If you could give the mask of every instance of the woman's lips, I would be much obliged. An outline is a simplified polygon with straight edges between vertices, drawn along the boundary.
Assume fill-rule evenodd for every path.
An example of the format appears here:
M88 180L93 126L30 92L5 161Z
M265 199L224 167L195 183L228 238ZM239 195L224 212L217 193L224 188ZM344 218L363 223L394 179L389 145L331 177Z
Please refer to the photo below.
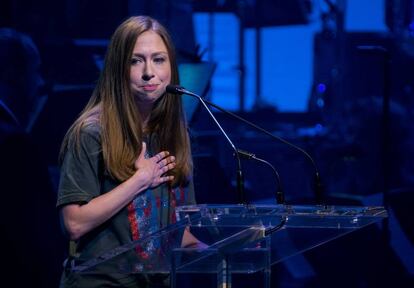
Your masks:
M145 85L141 86L144 91L153 91L157 89L158 85L156 84L147 84L149 85Z

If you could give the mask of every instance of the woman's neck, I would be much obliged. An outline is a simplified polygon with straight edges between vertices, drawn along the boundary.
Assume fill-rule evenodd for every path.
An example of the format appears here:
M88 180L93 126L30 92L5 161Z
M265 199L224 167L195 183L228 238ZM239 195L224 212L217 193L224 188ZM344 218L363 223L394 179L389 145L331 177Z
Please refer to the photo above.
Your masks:
M152 105L144 105L141 103L137 103L137 107L142 121L142 127L143 131L145 131L147 130L147 126L150 118L152 109Z

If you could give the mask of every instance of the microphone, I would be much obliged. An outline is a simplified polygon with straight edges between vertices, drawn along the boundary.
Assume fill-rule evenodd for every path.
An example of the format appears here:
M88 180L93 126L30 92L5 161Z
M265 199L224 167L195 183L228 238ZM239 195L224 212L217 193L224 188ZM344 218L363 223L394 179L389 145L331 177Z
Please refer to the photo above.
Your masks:
M201 102L206 101L205 99L202 99L202 97L194 93L187 90L183 87L178 85L171 85L171 84L166 86L166 92L169 93L173 94L177 94L182 95L180 94L185 94L196 97L196 98L200 99Z
M195 97L200 101L207 111L213 120L227 140L234 151L234 155L237 161L237 172L236 177L237 189L239 196L239 201L243 204L247 204L245 195L244 190L244 182L242 170L241 166L240 155L238 152L238 150L212 113L208 106L206 104L204 99L200 96L196 94L191 92L180 86L176 85L167 85L166 90L167 93L176 94L186 94Z
M211 106L223 112L228 115L237 119L242 122L267 135L297 150L303 154L305 158L309 160L315 172L314 181L314 189L316 201L319 205L322 201L323 192L322 189L322 184L318 167L312 157L303 149L284 139L273 134L261 127L233 113L207 100L203 99L198 95L189 91L182 87L177 85L168 85L166 88L166 92L174 94L186 94L198 98L206 107L206 103Z

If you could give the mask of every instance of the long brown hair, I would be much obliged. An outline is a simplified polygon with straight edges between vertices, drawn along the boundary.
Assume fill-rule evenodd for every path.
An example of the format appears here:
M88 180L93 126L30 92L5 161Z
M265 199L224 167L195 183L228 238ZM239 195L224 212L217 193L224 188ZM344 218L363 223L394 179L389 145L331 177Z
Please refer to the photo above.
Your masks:
M171 69L171 84L179 84L178 70L174 48L172 41L167 31L159 22L148 16L136 16L128 19L117 28L112 37L106 54L104 67L91 98L80 116L70 128L64 139L60 155L62 160L67 148L69 139L73 137L78 144L82 127L89 122L98 122L101 130L102 148L103 157L106 168L112 177L120 181L126 180L135 173L134 162L142 150L143 133L142 120L137 108L136 103L130 89L130 66L133 49L138 36L149 30L156 32L162 39L166 46L170 61ZM180 97L166 94L155 103L147 126L149 133L156 135L157 141L151 144L154 153L167 150L176 157L176 166L169 174L175 176L173 185L185 184L188 180L192 173L192 165L190 143L184 114Z

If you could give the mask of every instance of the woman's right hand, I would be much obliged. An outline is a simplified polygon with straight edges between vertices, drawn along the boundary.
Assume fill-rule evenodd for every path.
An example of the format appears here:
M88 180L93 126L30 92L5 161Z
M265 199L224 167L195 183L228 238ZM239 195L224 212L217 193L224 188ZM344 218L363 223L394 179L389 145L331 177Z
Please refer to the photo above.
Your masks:
M150 158L145 158L147 148L145 142L143 142L141 152L134 164L136 171L143 183L147 188L153 188L163 183L174 180L174 176L166 176L165 173L166 173L174 168L176 164L175 157L171 155L168 151L163 151L157 154Z
M174 156L170 156L168 151L163 151L148 159L145 158L146 148L146 144L143 143L142 151L134 163L137 170L134 175L110 191L101 195L82 205L77 203L65 205L62 209L62 213L65 227L69 235L72 240L77 240L87 233L100 225L112 217L132 201L137 194L149 188L155 187L165 182L173 180L174 176L167 176L164 174L174 168L176 164Z

